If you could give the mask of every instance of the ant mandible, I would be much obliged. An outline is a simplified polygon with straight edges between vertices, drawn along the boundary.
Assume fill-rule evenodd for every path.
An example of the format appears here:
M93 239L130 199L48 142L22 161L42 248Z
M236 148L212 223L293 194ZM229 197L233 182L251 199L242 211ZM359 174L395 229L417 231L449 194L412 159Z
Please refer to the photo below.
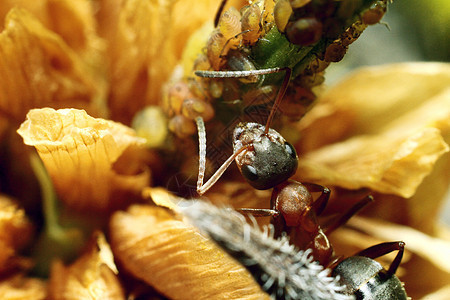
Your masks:
M301 249L311 248L315 259L324 266L334 267L334 275L339 275L349 289L348 293L356 296L361 295L363 300L367 296L383 292L393 295L402 295L394 299L406 299L406 293L395 273L402 259L404 248L404 242L383 243L364 250L356 255L343 260L334 256L333 249L326 235L348 221L348 219L373 200L371 196L367 196L358 202L323 231L317 220L317 216L321 214L325 208L330 195L330 189L319 185L310 183L302 183L289 179L296 171L298 164L298 158L294 147L289 143L276 131L269 127L287 88L291 75L291 68L272 68L268 69L245 71L195 71L196 76L214 78L233 78L268 74L285 71L285 76L277 95L265 126L257 123L239 123L233 131L233 153L211 177L207 182L203 184L206 162L206 134L203 120L200 116L196 119L199 135L199 172L197 184L197 192L201 196L214 185L234 159L241 173L249 184L256 189L263 190L273 188L271 200L271 209L240 209L240 211L259 216L271 216L273 225L275 229L275 238L287 233L294 245ZM397 250L398 254L387 271L373 259ZM320 192L319 197L314 201L311 193ZM370 280L374 281L378 280L376 288L368 284ZM367 273L365 269L373 271Z

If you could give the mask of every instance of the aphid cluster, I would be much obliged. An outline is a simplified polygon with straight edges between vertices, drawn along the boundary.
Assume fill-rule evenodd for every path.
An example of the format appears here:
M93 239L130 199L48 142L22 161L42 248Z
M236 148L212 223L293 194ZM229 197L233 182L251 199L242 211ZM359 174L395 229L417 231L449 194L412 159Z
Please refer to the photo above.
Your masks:
M271 224L275 227L275 239L285 235L289 236L291 243L300 249L312 249L312 255L321 265L334 268L333 274L341 276L341 281L347 286L346 293L350 295L354 295L361 299L406 299L406 293L401 283L395 275L403 254L404 242L384 243L371 247L350 258L343 260L335 255L327 236L344 223L372 200L370 196L364 198L335 220L324 230L316 218L324 211L331 192L326 188L316 184L308 183L301 183L290 179L297 169L298 159L295 149L276 131L270 128L275 112L283 97L291 75L291 70L287 68L275 69L259 70L260 74L285 71L286 73L270 114L265 125L251 122L238 124L234 130L233 137L233 153L211 177L207 182L203 185L206 157L206 136L204 124L201 116L196 119L199 132L199 172L197 186L197 190L200 196L210 189L234 160L241 173L248 183L256 189L264 190L273 188L270 209L239 209L243 212L257 216L272 216ZM393 251L399 252L387 271L372 259ZM203 76L246 76L246 72L197 72ZM319 192L320 196L314 201L312 193Z
M274 9L274 17L279 31L285 33L289 41L295 45L308 46L318 43L322 37L329 39L333 39L340 35L342 28L347 28L349 20L356 12L359 20L364 24L371 25L378 23L384 15L387 5L387 0L383 0L377 1L367 8L358 12L361 2L353 0L331 1L307 0L296 1L284 0L278 0ZM350 19L352 23L355 21Z
M202 53L199 53L192 70L203 71L253 71L261 69L290 67L293 71L293 79L286 92L286 97L278 111L291 120L298 120L304 115L316 98L315 88L324 82L323 74L329 63L341 60L350 44L358 38L367 25L378 23L386 9L386 0L368 0L364 1L344 0L302 0L298 1L280 0L261 0L255 1L239 10L233 7L223 11L227 0L222 0L215 19L215 28L208 37ZM276 74L262 76L250 76L235 78L212 78L199 80L195 78L181 78L166 88L163 106L169 117L169 129L181 138L195 134L194 119L200 116L207 122L215 116L226 125L231 124L230 120L244 114L245 109L251 107L270 107L273 98L281 84L282 77Z

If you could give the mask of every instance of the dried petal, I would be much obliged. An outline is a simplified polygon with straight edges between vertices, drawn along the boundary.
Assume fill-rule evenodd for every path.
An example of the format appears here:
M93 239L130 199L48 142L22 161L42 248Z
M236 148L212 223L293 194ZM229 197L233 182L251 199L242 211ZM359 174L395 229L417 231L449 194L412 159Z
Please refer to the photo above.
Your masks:
M440 64L407 64L396 66L363 70L339 85L324 96L324 101L311 116L299 126L305 126L306 147L315 147L329 141L329 135L324 133L322 141L320 137L326 128L318 120L343 120L350 118L350 124L344 124L345 130L337 129L338 132L347 132L337 135L342 138L349 133L350 128L354 128L356 136L309 153L299 160L302 178L329 185L334 185L352 189L367 187L379 192L407 197L411 197L425 176L429 174L438 158L448 151L447 141L450 140L450 91L447 87L447 83L450 78L450 65ZM408 81L404 84L396 83L400 88L389 89L391 82L398 77ZM406 99L412 95L411 102L406 105ZM418 84L410 89L410 81ZM384 92L375 92L374 87ZM307 134L314 131L314 137Z
M110 101L113 119L123 122L127 125L134 114L145 106L158 103L161 98L161 88L168 79L173 69L182 55L183 48L192 32L203 24L207 20L212 20L219 3L213 0L191 1L173 1L167 0L156 2L140 0L122 1L122 8L117 16L117 21L106 25L113 24L118 27L112 30L115 34L111 42L111 65L112 71L111 84L112 92ZM129 99L134 99L130 103Z
M300 160L299 167L304 178L310 181L317 182L327 185L334 185L350 189L358 189L364 187L368 187L375 191L407 197L411 197L425 176L429 174L438 158L449 150L448 146L443 139L439 130L435 128L425 128L412 136L395 139L390 138L388 134L368 137L356 137L347 141L322 148L307 155Z
M70 47L83 56L85 60L92 62L100 57L99 55L102 48L102 43L96 32L96 21L94 17L94 5L88 0L48 0L34 1L26 0L16 1L3 1L0 4L0 19L3 20L8 11L15 7L19 7L25 9L30 12L47 28L60 35L63 39Z
M59 261L52 266L52 272L49 285L49 293L52 299L125 299L124 292L116 275L117 269L114 263L111 250L102 233L96 232L88 251L70 266L66 267Z
M0 194L0 273L5 273L26 263L26 261L18 257L16 251L25 246L30 241L32 230L32 226L25 214L24 210L18 207L16 203L10 199Z
M450 79L450 64L440 63L403 63L397 64L362 68L352 74L333 87L328 89L320 98L318 102L299 124L299 128L302 132L302 139L298 146L301 153L309 152L322 146L346 139L351 136L376 134L389 126L403 116L416 109L418 118L417 123L413 120L409 120L410 132L427 125L432 125L434 119L445 120L445 115L449 109L445 104L445 100L441 103L443 111L438 110L431 110L421 116L419 107L436 98L443 97L448 92L448 83Z
M221 250L215 244L198 233L195 229L176 219L165 209L157 207L133 205L127 212L117 212L112 216L111 226L112 248L115 255L126 269L132 274L148 283L170 298L175 299L230 299L234 298L245 299L267 299L268 295L264 294L248 272L240 265Z
M447 257L450 257L450 242L427 235L419 231L406 226L399 225L377 220L358 217L354 217L349 222L349 224L370 235L385 240L402 240L406 243L408 251L411 251L427 259L437 267L450 274L450 262Z
M100 79L95 77L87 64L83 62L77 54L65 44L59 36L47 29L29 13L21 9L15 8L6 16L5 29L0 36L0 110L2 114L13 120L20 122L30 108L49 106L57 108L65 107L84 108L95 114L100 114L99 108L94 101L102 98Z
M10 300L31 299L40 300L47 299L46 283L38 279L30 278L26 278L21 275L15 275L5 279L0 282L0 298L4 300Z
M24 139L25 144L35 146L53 181L56 190L62 201L71 207L82 210L88 208L102 211L119 207L130 199L125 196L138 195L141 189L149 183L149 171L142 171L138 159L138 147L145 145L145 140L137 137L132 129L115 122L90 117L85 111L73 109L66 109L56 110L49 108L31 110L27 115L27 119L17 131Z

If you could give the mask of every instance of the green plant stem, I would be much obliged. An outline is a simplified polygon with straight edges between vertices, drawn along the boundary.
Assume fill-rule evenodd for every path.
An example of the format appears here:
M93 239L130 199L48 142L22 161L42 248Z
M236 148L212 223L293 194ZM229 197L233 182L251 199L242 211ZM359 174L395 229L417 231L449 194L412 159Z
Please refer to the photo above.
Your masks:
M65 228L61 226L58 221L59 211L57 205L58 201L53 186L51 179L37 154L33 153L30 157L30 162L33 170L37 178L41 188L43 212L44 218L44 228L39 237L36 246L33 250L33 256L36 264L34 270L37 275L44 277L48 276L52 261L56 258L60 259L66 262L74 258L84 244L86 239L82 231L77 228Z

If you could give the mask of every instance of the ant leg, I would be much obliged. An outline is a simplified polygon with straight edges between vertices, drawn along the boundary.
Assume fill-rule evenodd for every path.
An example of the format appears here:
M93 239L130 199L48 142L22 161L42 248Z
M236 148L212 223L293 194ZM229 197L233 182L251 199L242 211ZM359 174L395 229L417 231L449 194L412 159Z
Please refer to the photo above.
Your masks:
M326 206L328 202L330 195L330 190L326 187L317 184L309 183L301 183L311 192L321 192L321 195L316 199L312 205L312 208L316 214L316 215L320 215L322 213Z
M216 13L214 21L214 25L215 29L217 27L221 16L225 6L227 2L227 0L222 0L220 5Z
M378 244L361 251L355 255L362 256L374 259L394 251L398 251L397 255L392 262L387 272L390 275L394 275L401 262L403 256L405 244L403 241L399 241L395 242L389 242Z
M244 31L243 31L228 39L224 45L220 53L219 58L221 58L221 59L225 56L224 54L225 50L230 42L231 40L236 39L241 35L242 35L248 32L253 31L251 30L246 30ZM229 50L225 51L228 52L228 51Z
M205 184L203 184L204 176L206 168L206 132L203 120L201 117L197 117L195 120L197 124L199 139L199 171L197 183L197 191L200 196L202 195L213 186L229 166L233 161L237 155L238 155L243 151L248 149L251 147L250 145L242 147L231 155L222 165L211 177Z
M247 214L250 214L256 217L272 217L277 216L280 214L279 211L271 209L267 209L249 208L238 208L240 209L236 209L236 211Z
M345 213L334 222L325 229L325 234L327 235L331 233L338 228L346 223L352 216L356 214L363 208L371 202L373 202L373 198L370 194L359 201Z

